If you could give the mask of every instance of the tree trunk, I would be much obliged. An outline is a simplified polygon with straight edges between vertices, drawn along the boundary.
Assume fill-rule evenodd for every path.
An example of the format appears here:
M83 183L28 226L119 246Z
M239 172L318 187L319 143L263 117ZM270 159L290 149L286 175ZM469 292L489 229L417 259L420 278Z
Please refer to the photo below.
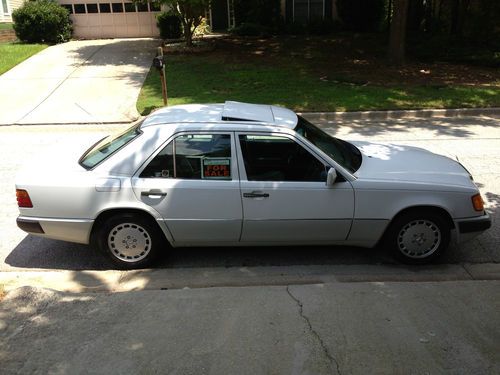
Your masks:
M459 19L460 11L459 13L460 5L460 1L458 0L453 0L451 4L451 18L450 35L453 36L457 36L459 33Z
M409 4L407 14L407 32L412 33L417 33L422 31L424 23L425 11L424 2L421 0L409 0Z
M193 45L192 36L191 32L187 32L189 33L185 33L185 38L186 46L188 47L192 47Z
M469 9L470 4L470 0L453 0L451 8L451 19L450 36L456 38L462 38L464 29L464 24L466 20Z
M387 30L390 30L391 25L392 13L393 9L393 5L392 0L388 0L387 11Z
M428 32L433 32L434 30L434 10L435 4L431 1L429 1L425 3L424 16L424 27L423 31Z
M187 48L188 47L192 47L193 45L193 40L192 42L193 35L192 26L192 22L187 22L183 24L184 28L184 35Z
M339 17L337 5L337 0L332 0L332 20L335 21L340 21L340 17Z
M390 63L394 65L401 65L404 63L405 51L406 24L407 18L408 6L409 0L393 0L393 14L390 31L389 51L388 55Z

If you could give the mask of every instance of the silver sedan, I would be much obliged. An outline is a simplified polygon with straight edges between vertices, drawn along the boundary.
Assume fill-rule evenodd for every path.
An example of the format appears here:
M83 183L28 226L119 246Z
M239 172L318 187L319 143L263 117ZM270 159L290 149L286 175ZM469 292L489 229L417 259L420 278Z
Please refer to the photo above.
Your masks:
M19 209L18 226L27 232L44 237L99 246L121 268L145 267L170 246L224 246L324 244L370 247L383 243L398 259L408 263L423 263L431 261L442 254L452 240L460 242L475 237L491 226L490 218L484 210L482 198L468 171L458 162L418 148L366 142L349 142L332 137L291 111L280 107L233 102L223 104L175 106L161 109L120 134L108 137L89 148L79 160L62 159L59 164L18 175L16 186Z

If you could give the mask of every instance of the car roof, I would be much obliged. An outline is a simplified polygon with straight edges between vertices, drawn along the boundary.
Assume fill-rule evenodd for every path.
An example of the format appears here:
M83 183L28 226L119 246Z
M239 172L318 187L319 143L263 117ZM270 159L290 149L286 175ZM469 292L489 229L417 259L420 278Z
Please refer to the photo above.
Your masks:
M231 124L264 125L268 125L293 129L297 123L297 115L292 111L288 109L276 106L246 103L231 101L227 101L223 104L192 104L167 107L158 110L146 118L141 126L142 128L155 125L178 123L200 123L221 124L226 123Z

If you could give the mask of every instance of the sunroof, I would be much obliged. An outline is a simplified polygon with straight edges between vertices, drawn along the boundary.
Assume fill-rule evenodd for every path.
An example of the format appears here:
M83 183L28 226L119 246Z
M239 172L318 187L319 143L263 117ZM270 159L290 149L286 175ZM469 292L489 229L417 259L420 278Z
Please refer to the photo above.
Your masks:
M243 103L231 101L226 101L222 113L222 120L227 121L245 121L260 122L273 123L275 122L271 106L267 105L262 105Z
M222 116L222 120L225 121L236 121L253 122L257 122L256 120L252 120L241 118L232 117Z

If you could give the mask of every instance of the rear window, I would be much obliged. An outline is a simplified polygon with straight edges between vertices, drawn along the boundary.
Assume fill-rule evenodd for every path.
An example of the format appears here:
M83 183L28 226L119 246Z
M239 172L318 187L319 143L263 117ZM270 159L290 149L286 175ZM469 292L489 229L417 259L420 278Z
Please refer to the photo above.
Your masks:
M99 141L83 154L79 161L79 164L86 169L91 169L108 158L109 157L137 137L142 133L139 128L142 123L142 121L123 132L115 135L111 135Z

